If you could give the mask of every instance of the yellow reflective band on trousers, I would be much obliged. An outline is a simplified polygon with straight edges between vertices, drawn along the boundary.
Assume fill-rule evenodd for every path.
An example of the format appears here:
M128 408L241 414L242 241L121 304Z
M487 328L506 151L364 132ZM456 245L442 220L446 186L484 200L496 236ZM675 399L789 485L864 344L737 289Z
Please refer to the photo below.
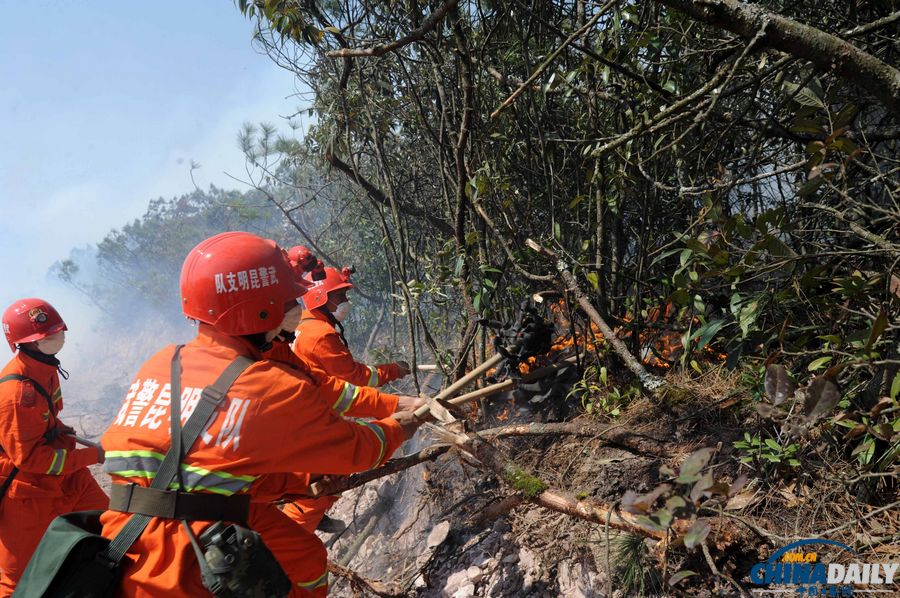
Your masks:
M297 585L298 587L303 589L309 591L323 587L328 585L328 573L327 571L318 578L312 581L308 582L298 582Z
M375 469L381 461L384 455L386 448L386 437L383 429L377 424L360 420L355 420L357 424L366 427L374 432L380 443L380 450L378 456L373 464L369 469Z
M54 404L58 402L62 398L61 389L62 388L57 388L55 392L53 394L52 400Z
M255 480L257 476L236 475L221 471L212 471L202 468L186 464L181 464L182 480L185 490L190 491L202 490L228 496L247 489ZM152 481L161 465L165 455L154 451L140 450L133 451L106 451L104 470L107 474L123 477L142 477ZM178 489L178 482L173 482L168 486L173 489Z
M46 473L49 475L61 475L62 473L67 456L67 449L54 449L54 456Z
M370 374L367 386L374 387L378 386L379 379L377 369L373 366L367 366L370 372Z
M340 415L344 415L352 406L359 392L359 388L349 382L345 382L342 392L333 406L333 410Z

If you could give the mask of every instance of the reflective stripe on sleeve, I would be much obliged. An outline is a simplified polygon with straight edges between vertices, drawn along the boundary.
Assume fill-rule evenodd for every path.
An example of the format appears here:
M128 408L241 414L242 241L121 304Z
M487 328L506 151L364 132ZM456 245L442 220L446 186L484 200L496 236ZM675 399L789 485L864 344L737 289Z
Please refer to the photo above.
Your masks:
M186 491L204 490L210 492L227 496L246 490L255 480L257 476L239 475L232 474L222 471L213 471L187 464L182 464L182 481ZM152 451L139 450L135 451L107 451L103 470L108 474L123 477L141 477L152 480L155 476L164 458L163 454ZM178 489L178 483L173 481L169 488Z
M49 475L61 475L67 456L67 449L54 449L54 456L46 473Z
M370 374L367 386L372 387L378 386L379 379L378 374L377 368L373 366L365 366L370 370Z
M308 582L298 582L297 585L298 587L308 591L311 591L328 585L328 573L327 571L318 578L312 581Z
M349 382L345 382L342 392L333 406L333 410L337 412L340 415L344 415L352 406L359 392L359 388Z
M368 428L375 434L379 441L380 445L380 450L377 458L369 469L375 469L381 461L384 455L386 448L386 439L384 431L378 424L364 421L362 420L355 420L357 424Z

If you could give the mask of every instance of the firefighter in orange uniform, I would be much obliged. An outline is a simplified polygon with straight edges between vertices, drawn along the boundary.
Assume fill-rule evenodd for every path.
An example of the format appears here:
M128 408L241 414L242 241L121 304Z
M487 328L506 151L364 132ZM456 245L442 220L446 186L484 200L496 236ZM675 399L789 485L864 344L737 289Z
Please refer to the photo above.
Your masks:
M325 277L321 280L313 280L308 293L304 298L305 310L301 317L293 347L298 356L332 376L349 382L357 386L379 387L391 381L407 376L410 372L407 362L399 362L370 366L355 361L344 338L342 321L349 315L352 305L347 297L347 291L355 287L349 280L350 270L346 268L342 271L325 267Z
M5 336L15 356L0 373L0 505L0 596L10 596L50 521L58 515L71 511L105 509L107 498L86 467L103 460L102 448L76 448L72 429L58 418L63 405L58 374L68 377L56 356L64 345L66 325L56 310L48 302L35 298L17 300L4 313L2 319Z
M333 268L323 268L305 247L297 246L289 250L289 257L297 275L302 277L304 269L310 272L300 282L310 288L303 300L306 308L301 316L292 347L300 361L320 380L342 380L343 390L332 405L337 414L350 417L384 417L396 411L414 410L425 403L421 398L380 393L373 388L410 374L408 365L403 362L371 366L355 362L344 338L341 321L347 316L349 304L345 292L353 288L348 271L340 272ZM284 513L308 531L320 530L329 533L337 533L344 529L345 523L327 516L325 512L337 499L336 495L316 498L303 498L285 506Z
M306 290L296 282L284 251L273 242L248 233L232 232L214 236L195 247L186 258L181 275L182 308L186 316L199 322L197 337L181 350L181 418L186 421L197 405L202 389L213 382L239 354L257 360L238 377L194 446L186 447L181 469L184 492L231 496L249 493L252 501L246 525L259 533L294 585L292 596L325 596L327 589L325 548L316 536L295 525L269 501L283 494L302 493L308 476L289 472L348 474L379 466L422 423L409 411L371 422L344 420L319 398L321 391L310 377L286 364L262 357L284 325L300 309L296 299ZM170 445L169 414L172 346L153 356L139 371L115 420L103 436L106 459L105 468L115 483L148 487ZM124 558L121 595L139 597L206 595L197 559L181 521L155 515ZM131 510L108 510L101 518L104 536L113 538L129 518ZM199 517L186 517L194 534L199 535L211 523Z

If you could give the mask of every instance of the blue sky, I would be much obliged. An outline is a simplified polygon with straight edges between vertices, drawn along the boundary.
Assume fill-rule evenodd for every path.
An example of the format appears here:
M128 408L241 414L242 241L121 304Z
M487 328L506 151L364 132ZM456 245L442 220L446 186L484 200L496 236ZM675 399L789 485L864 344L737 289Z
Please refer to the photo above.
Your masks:
M43 296L64 311L73 299L45 275L52 262L67 256L71 248L100 240L111 229L141 215L151 198L174 196L194 190L188 173L191 159L202 165L193 175L199 186L241 187L224 173L241 175L244 163L235 138L243 121L283 123L280 117L295 112L294 78L251 47L252 27L230 0L157 0L150 2L0 0L0 209L0 309L21 296Z

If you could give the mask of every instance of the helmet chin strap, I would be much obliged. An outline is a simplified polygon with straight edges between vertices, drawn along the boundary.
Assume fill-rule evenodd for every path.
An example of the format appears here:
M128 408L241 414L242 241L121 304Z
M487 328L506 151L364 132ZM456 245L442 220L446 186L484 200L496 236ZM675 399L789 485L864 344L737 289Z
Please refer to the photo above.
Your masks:
M285 330L283 329L275 338L274 340L277 340L291 344L296 340L296 334L292 331Z
M272 347L272 342L266 339L266 333L254 333L256 334L243 335L243 338L247 340L258 350L262 353L269 351Z
M22 353L42 363L56 367L57 370L61 377L66 380L69 378L69 373L61 367L59 359L54 355L48 355L38 350L27 347L23 344L17 345L17 347Z
M327 307L327 305L317 308L320 312L324 313L329 321L336 329L343 344L348 347L349 346L344 334L344 328L341 322L336 319L331 311Z

